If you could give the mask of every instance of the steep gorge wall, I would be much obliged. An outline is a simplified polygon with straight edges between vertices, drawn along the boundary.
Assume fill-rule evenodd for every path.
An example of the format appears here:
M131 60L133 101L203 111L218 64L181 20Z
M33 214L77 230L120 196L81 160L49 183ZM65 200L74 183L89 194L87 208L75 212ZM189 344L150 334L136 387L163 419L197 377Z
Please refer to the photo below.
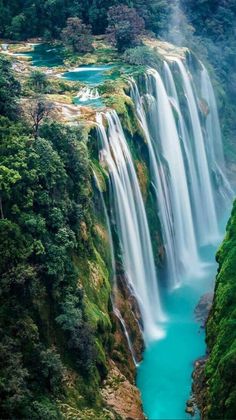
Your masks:
M206 359L198 362L196 368L194 375L194 389L201 412L202 419L236 419L236 387L235 383L236 371L236 268L236 203L235 201L232 212L231 217L228 223L225 238L217 253L217 261L219 265L215 288L213 303L206 325L206 338L208 353Z

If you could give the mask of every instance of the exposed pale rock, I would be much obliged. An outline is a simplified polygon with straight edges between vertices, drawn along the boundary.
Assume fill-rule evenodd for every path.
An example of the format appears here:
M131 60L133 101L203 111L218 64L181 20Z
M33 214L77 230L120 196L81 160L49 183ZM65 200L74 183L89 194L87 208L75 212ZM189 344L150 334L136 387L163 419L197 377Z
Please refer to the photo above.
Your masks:
M120 415L122 419L139 420L145 419L142 409L140 401L140 394L138 390L135 385L131 384L126 378L119 370L115 364L111 360L109 374L107 378L104 383L104 386L102 390L102 395L107 405Z

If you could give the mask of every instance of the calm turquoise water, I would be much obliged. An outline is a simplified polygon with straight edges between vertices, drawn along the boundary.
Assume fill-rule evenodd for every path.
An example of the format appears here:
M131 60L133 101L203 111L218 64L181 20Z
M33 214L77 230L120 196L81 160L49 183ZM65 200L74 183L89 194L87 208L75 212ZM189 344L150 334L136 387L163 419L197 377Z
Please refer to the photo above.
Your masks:
M77 69L67 72L62 75L62 77L68 80L82 82L91 85L97 85L105 81L113 78L113 74L112 76L108 71L114 67L111 65L98 66L94 65L89 65L91 66L86 66L78 67Z
M63 57L62 48L60 47L56 47L49 44L40 44L35 46L33 50L34 51L24 52L26 53L17 54L15 55L20 55L24 56L29 57L29 58L34 66L41 67L54 67L58 66L63 65Z
M82 66L70 71L64 73L60 76L67 80L83 83L92 87L95 87L107 80L115 79L118 73L114 72L110 73L109 70L114 69L114 65L103 65L99 66L93 65L86 66ZM32 66L41 67L48 67L50 68L58 66L63 65L63 50L60 46L56 47L49 44L40 44L35 46L32 51L21 53L15 54L25 56L30 58ZM104 105L100 98L96 99L90 99L87 101L81 101L76 96L73 100L74 104L99 108Z
M205 261L201 277L188 279L184 281L185 285L171 293L163 292L163 306L167 315L167 321L163 328L166 334L164 339L152 343L144 352L144 359L138 369L137 384L141 392L144 410L149 420L168 419L189 419L192 417L185 413L185 406L186 402L189 398L191 389L191 377L194 361L205 353L204 331L195 320L194 315L194 310L201 296L207 292L213 290L217 266L215 259L215 255L218 245L206 248L201 250L202 258ZM195 419L200 418L196 414Z

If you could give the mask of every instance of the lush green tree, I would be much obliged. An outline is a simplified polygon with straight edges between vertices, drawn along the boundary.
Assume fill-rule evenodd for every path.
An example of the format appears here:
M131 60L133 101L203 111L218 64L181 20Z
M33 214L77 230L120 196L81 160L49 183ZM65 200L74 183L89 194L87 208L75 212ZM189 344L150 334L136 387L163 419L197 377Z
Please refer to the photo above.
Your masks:
M128 49L124 52L123 58L128 64L142 66L146 66L155 67L153 68L160 66L160 60L155 52L150 48L146 46L142 45L143 46L138 46L134 48Z
M166 0L134 0L133 5L139 14L144 20L146 29L154 33L154 34L161 35L165 33L170 21L171 14L173 2Z
M22 112L29 124L32 128L32 132L35 139L38 137L39 129L46 118L52 117L53 113L54 107L53 103L47 101L42 97L37 97L36 99L30 100L26 102L22 108ZM37 79L37 83L39 83L38 81Z
M62 38L64 45L65 45L73 50L71 51L83 53L90 52L93 50L92 42L92 38L91 27L85 24L78 18L74 17L75 18L68 18L67 22L67 26L63 29L62 34Z
M38 70L33 70L35 71L32 71L29 77L29 83L30 87L35 91L33 92L42 93L45 91L45 90L47 86L47 79L46 74Z
M17 103L16 101L19 96L21 91L20 84L15 78L12 71L11 67L11 63L6 59L0 56L0 115L8 116L11 117L15 117L17 113Z
M56 405L54 395L63 397L63 386L64 364L60 355L69 359L70 365L82 375L86 376L96 365L96 353L94 349L94 332L88 323L84 310L83 295L78 287L78 272L72 257L78 252L88 252L81 236L81 220L90 228L90 171L87 150L81 128L71 128L52 123L39 127L37 139L33 139L26 125L10 121L5 117L0 117L0 187L2 204L0 223L0 279L1 283L0 304L0 351L0 405L1 415L5 418L43 418L46 414L52 418L60 418Z
M144 29L144 20L139 16L134 8L130 8L124 5L118 5L110 8L108 12L108 25L107 32L109 40L117 47L119 51L123 51L129 47L135 46L140 43L139 36L143 33Z

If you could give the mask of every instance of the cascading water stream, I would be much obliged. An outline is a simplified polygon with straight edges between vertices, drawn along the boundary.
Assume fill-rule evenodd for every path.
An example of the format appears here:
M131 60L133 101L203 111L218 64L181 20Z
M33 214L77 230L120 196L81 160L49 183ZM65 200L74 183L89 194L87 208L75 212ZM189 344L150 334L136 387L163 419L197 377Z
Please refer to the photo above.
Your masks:
M137 86L133 79L131 83L131 95L136 106L137 115L146 137L149 152L151 173L157 196L157 203L162 229L166 254L166 263L168 280L173 288L179 285L183 276L192 272L199 271L200 265L195 237L192 211L183 154L174 117L169 99L160 76L156 70L151 69L147 71L146 80L146 88L148 93L141 99ZM160 132L157 135L157 126Z
M152 180L154 186L159 214L162 224L162 232L166 253L166 260L167 277L169 281L171 280L172 287L178 287L180 275L176 252L175 239L174 237L172 216L170 199L168 187L165 176L163 172L162 167L155 154L152 140L150 134L146 117L144 103L144 99L150 107L154 99L151 95L145 95L145 99L141 97L136 83L134 79L130 80L131 96L135 104L138 118L146 139L148 147Z
M204 231L199 232L199 242L203 245L211 242L214 243L219 237L219 233L217 217L213 191L212 181L211 179L206 149L197 106L189 74L186 69L183 63L180 59L173 57L172 59L177 65L182 79L183 87L186 97L188 110L191 123L192 137L192 146L194 153L194 157L196 166L201 198L198 209L201 215L201 220L205 228Z
M190 272L198 267L199 261L193 223L193 220L186 174L184 164L184 160L181 148L176 124L170 102L162 80L159 74L156 70L148 70L147 75L147 82L148 90L154 93L154 97L156 101L156 106L153 111L156 113L152 117L153 121L157 120L159 132L160 145L155 141L156 154L160 153L165 160L168 170L171 201L171 207L173 215L173 222L175 233L175 239L178 252L180 266L183 266L184 272Z
M208 114L206 118L206 136L208 152L209 163L212 170L216 178L217 187L222 199L221 207L223 203L224 208L228 207L232 201L233 196L233 192L229 182L225 174L225 162L223 149L221 132L217 107L215 96L211 81L208 73L204 65L201 63L202 68L201 75L201 96L206 102L208 106Z
M137 177L132 159L127 142L124 135L120 121L115 111L111 111L104 114L97 114L98 130L102 148L100 154L100 162L108 167L112 188L112 193L114 208L114 213L117 231L119 237L124 267L127 279L139 305L142 317L144 330L144 338L146 343L161 337L163 333L159 326L160 322L164 320L164 317L161 308L153 254L148 224L143 201ZM108 125L106 132L103 122L104 117Z
M105 218L107 230L108 230L108 234L110 249L111 258L112 272L113 284L113 288L115 287L116 289L116 271L115 258L114 247L112 237L111 227L109 218L103 195L100 184L95 172L93 170L93 174L97 189L98 189L99 193Z
M198 209L201 198L200 187L197 176L197 170L191 149L191 146L189 142L190 137L187 128L183 115L181 111L179 100L173 76L169 66L167 62L164 62L163 68L164 76L164 81L166 88L167 93L174 109L178 116L178 127L180 141L182 148L184 157L185 169L186 174L188 174L188 181L192 212L193 212L194 222L196 237L197 238L200 231L200 236L203 236L205 227L202 222L201 215Z
M138 367L138 363L136 360L135 354L129 334L127 330L125 322L117 306L116 301L117 284L116 277L116 270L115 259L114 248L111 229L110 221L108 215L107 210L98 178L97 177L95 172L93 170L93 174L97 188L99 192L100 197L105 218L107 230L108 230L109 241L111 254L112 276L113 281L112 282L112 287L111 300L114 314L118 319L122 327L124 334L126 338L129 349L135 366Z

